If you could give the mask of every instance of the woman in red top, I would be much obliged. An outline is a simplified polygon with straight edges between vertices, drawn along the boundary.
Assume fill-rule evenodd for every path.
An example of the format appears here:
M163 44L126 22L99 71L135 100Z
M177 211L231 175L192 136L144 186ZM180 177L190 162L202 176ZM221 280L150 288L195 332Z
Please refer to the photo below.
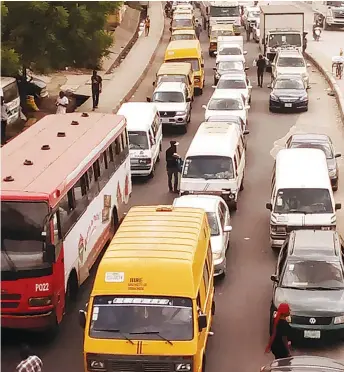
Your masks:
M290 311L290 307L287 303L283 303L278 306L276 317L275 315L272 332L269 343L266 348L265 352L267 353L271 351L274 355L275 359L286 358L291 356L290 349L291 343L288 338L290 334L291 328L289 324Z

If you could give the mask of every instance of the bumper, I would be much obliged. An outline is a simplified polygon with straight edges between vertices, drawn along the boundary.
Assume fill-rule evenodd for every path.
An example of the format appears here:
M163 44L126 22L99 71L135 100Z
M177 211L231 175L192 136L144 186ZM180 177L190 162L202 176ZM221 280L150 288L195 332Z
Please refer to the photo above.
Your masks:
M304 341L320 341L318 340L327 341L338 340L344 338L344 324L340 324L336 325L333 324L324 326L313 326L294 324L290 324L292 329L291 338L295 340Z
M308 101L287 102L279 101L275 101L270 99L269 104L270 108L276 110L286 111L299 110L306 110L308 107Z
M131 168L131 175L134 176L146 176L150 175L150 174L152 170L152 168L151 165L149 169L146 169L148 168L143 169Z
M226 268L226 257L221 257L220 259L214 260L214 276L218 276L224 273Z
M1 314L1 327L6 328L14 329L35 330L43 330L48 329L52 327L56 324L56 317L54 309L46 312L38 314L24 314L26 315L16 314L11 315L5 314Z
M180 126L180 125L185 126L187 123L187 115L184 116L173 117L167 118L161 118L161 121L162 125L165 125Z
M201 78L202 77L199 77L200 81L196 81L195 79L194 83L195 89L203 89L203 82Z

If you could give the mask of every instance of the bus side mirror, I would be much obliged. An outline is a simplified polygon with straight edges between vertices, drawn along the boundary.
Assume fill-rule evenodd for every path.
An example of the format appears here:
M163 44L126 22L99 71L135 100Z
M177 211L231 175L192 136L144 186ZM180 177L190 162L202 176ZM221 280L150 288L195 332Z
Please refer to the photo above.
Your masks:
M199 332L200 332L207 327L207 316L204 314L200 314L198 317L198 322Z
M79 310L79 323L82 328L85 329L86 325L86 312L83 310Z
M335 210L340 210L341 208L341 203L336 203L335 206Z
M272 204L270 203L266 203L266 209L270 210L271 212L272 208Z
M43 254L44 260L44 261L50 263L54 263L56 262L55 251L55 245L50 243L47 243L45 249L44 256Z

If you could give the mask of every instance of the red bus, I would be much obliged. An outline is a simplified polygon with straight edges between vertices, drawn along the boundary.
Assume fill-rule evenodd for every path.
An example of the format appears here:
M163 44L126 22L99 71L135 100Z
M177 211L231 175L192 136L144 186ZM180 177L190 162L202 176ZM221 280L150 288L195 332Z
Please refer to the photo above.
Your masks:
M48 115L7 144L2 149L1 216L1 326L7 328L28 329L35 330L52 329L56 330L63 317L69 300L75 300L79 287L89 275L89 271L106 243L110 240L122 218L132 190L131 180L128 136L125 117L116 115L95 113L86 114L72 113L63 115Z

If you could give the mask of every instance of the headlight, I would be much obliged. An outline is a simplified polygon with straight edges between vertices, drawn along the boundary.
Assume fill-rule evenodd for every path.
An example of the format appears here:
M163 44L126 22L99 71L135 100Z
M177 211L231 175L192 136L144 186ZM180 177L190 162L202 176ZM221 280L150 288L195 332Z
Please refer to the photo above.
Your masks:
M182 115L186 115L186 112L184 111L177 111L176 114L177 116Z
M106 369L105 366L105 362L97 360L90 360L88 364L89 364L89 369L97 371L102 371Z
M39 297L35 298L29 298L29 306L34 307L47 306L52 304L52 298L50 297Z
M200 82L200 78L199 77L195 77L194 80L194 82Z
M340 316L338 316L334 318L334 324L343 324L344 322L344 315Z
M308 100L308 96L306 95L301 97L300 96L300 101L307 101Z
M271 232L276 233L281 233L286 234L287 230L287 227L285 226L275 225L271 225Z
M179 364L175 364L175 371L179 372L186 371L191 371L191 364L189 363L177 363Z
M275 94L271 93L270 95L270 99L274 101L279 101L279 99Z
M329 176L331 177L335 177L337 173L337 172L336 168L332 168L334 169L329 169Z

